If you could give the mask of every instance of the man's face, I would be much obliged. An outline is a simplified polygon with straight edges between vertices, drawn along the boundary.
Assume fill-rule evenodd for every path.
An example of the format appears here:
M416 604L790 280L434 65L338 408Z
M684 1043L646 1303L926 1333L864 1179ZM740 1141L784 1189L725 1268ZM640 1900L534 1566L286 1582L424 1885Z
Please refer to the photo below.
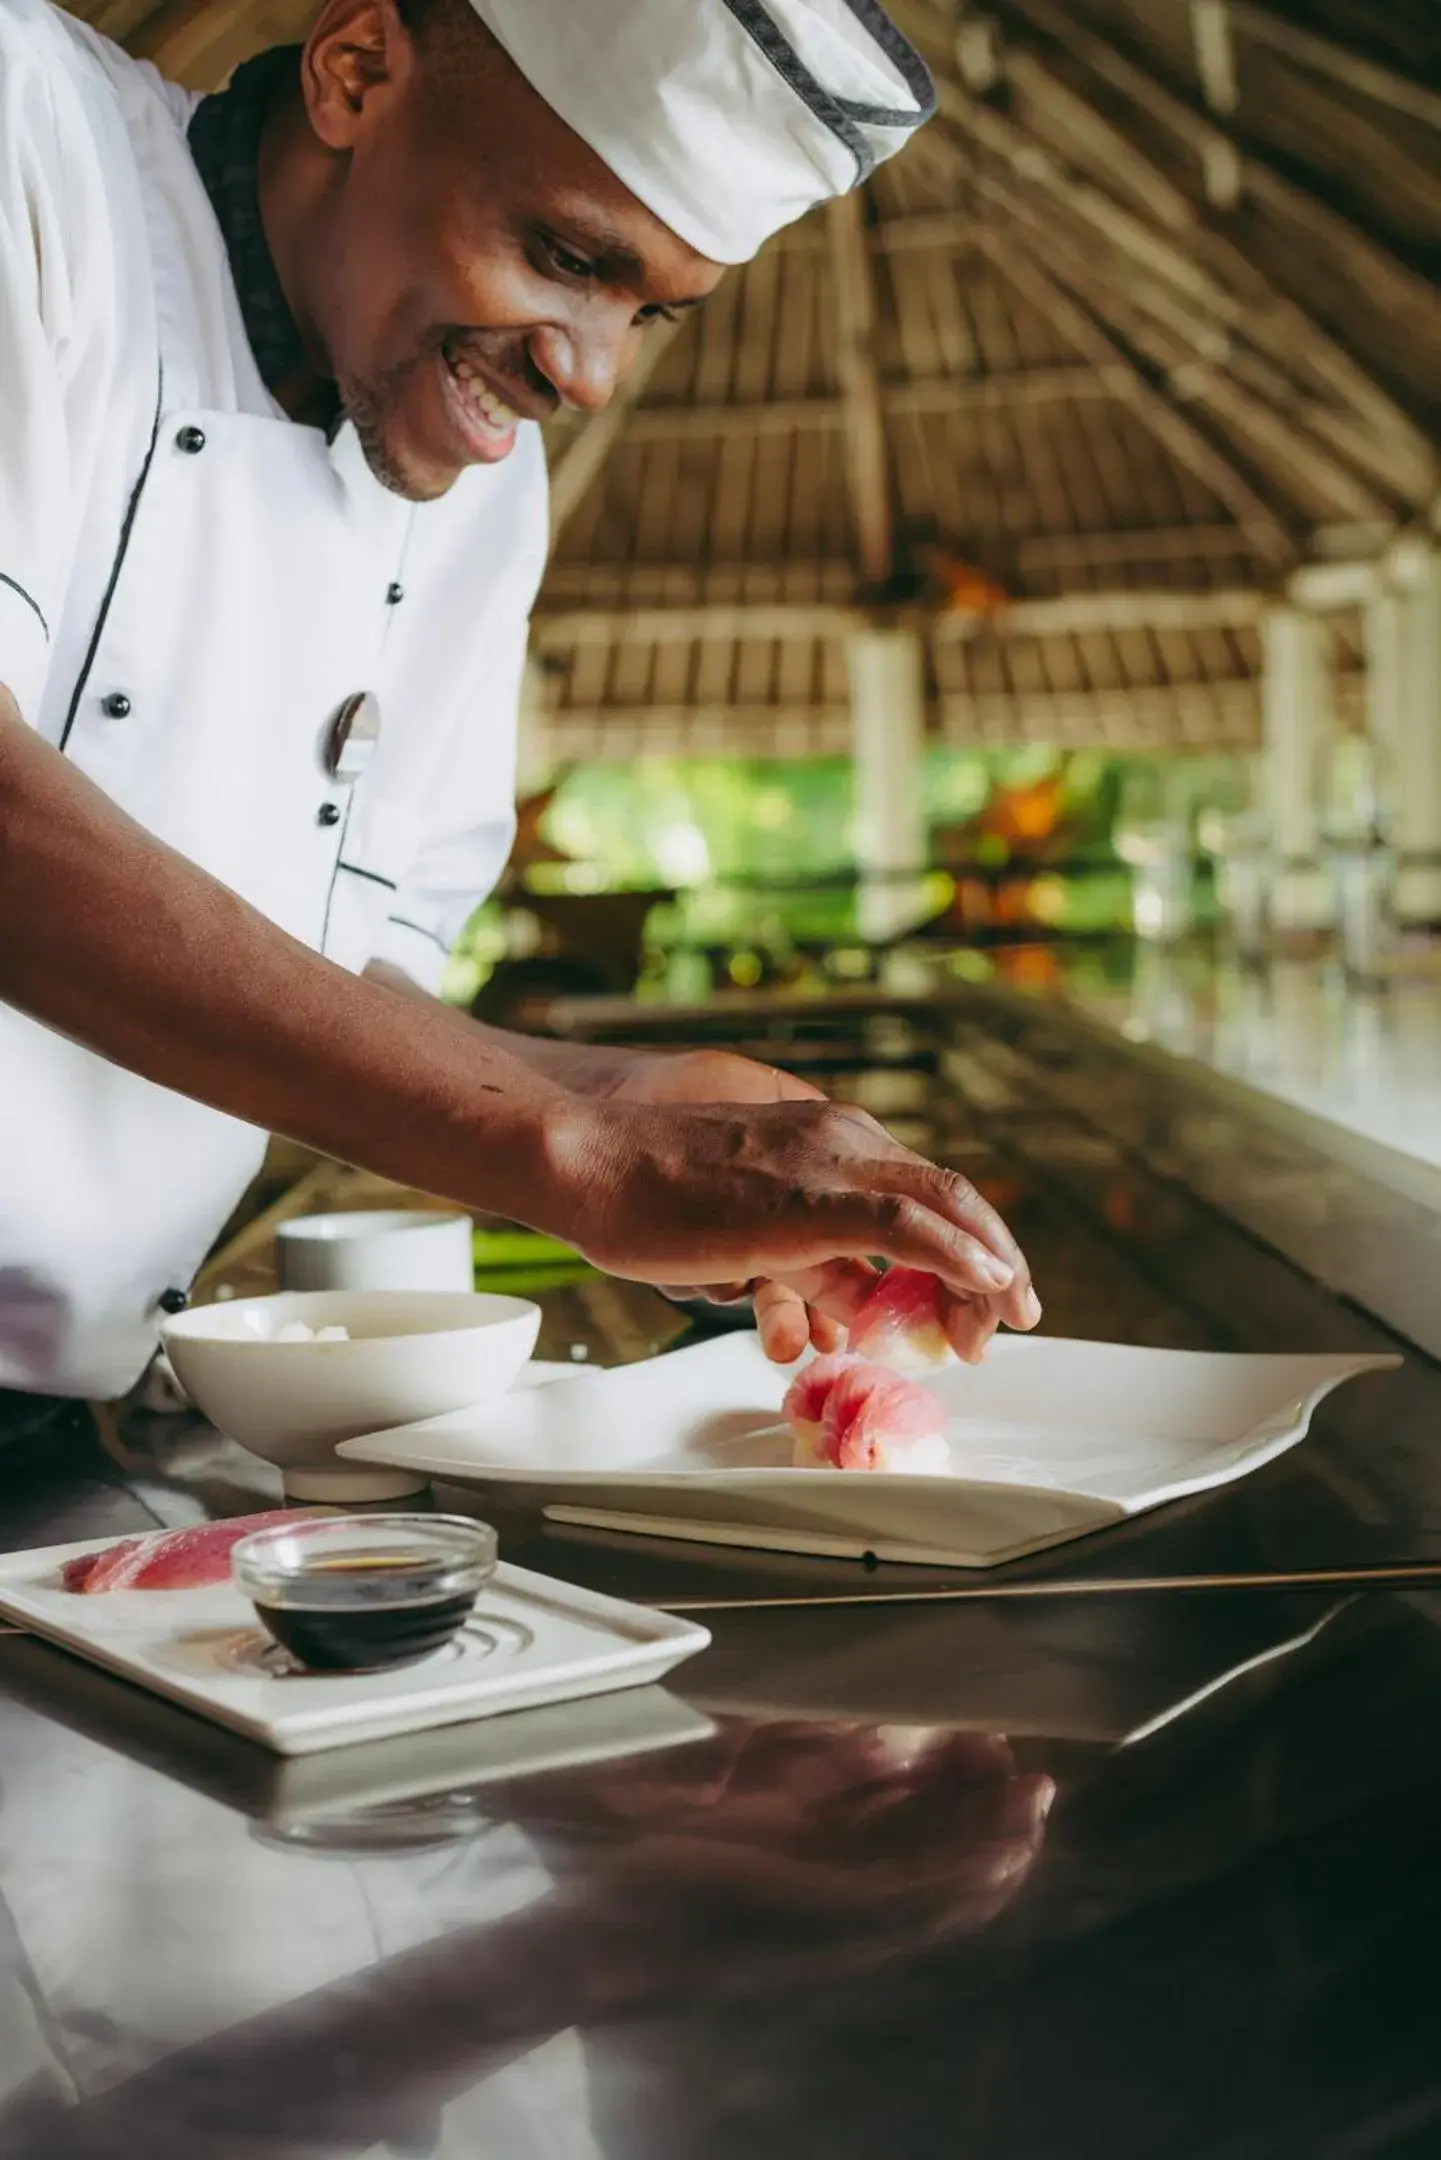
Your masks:
M303 267L305 327L320 346L378 478L416 501L442 495L468 465L502 461L513 449L520 419L545 420L562 405L589 412L606 405L651 324L696 304L723 274L656 219L529 87L466 9L461 16L459 52L412 41L387 0L330 0L306 47L302 74L319 213Z

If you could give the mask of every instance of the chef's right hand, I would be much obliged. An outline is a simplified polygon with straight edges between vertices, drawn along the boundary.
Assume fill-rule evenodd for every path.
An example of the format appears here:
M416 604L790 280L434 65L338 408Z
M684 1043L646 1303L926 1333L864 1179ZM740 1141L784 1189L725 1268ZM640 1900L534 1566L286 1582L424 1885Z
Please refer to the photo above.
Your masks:
M825 1270L873 1257L930 1271L959 1299L990 1301L1009 1326L1029 1329L1040 1316L1024 1257L1000 1217L963 1177L938 1167L898 1143L865 1111L819 1099L740 1106L717 1104L641 1104L574 1097L554 1125L550 1156L567 1218L562 1234L607 1273L658 1284L734 1284L760 1278L804 1281L812 1301Z

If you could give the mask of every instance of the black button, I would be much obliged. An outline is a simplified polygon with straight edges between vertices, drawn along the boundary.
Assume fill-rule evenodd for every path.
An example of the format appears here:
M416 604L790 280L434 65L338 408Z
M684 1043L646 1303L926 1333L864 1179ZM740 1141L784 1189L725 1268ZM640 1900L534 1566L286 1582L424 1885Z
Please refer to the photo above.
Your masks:
M189 1303L188 1294L184 1289L172 1286L162 1291L157 1300L158 1307L167 1314L174 1315L184 1311Z
M130 714L132 706L129 696L118 690L106 695L102 701L102 709L108 717L121 720Z
M403 601L405 594L403 585L396 580L388 586L386 597L387 603L392 606L398 605Z
M341 821L342 812L339 805L328 801L321 805L317 815L317 823L323 827L333 827Z
M179 430L175 439L177 447L183 452L190 455L197 455L203 451L206 446L206 435L202 429L192 424L184 426Z

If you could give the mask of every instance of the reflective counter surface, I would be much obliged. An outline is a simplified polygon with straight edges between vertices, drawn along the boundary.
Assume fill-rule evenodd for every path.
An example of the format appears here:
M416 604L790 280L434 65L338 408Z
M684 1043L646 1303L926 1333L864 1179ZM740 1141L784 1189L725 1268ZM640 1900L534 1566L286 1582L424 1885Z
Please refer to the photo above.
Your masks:
M1441 2154L1441 1861L1441 1604L1429 1593L1361 1597L1274 1590L1038 1604L713 1615L713 1647L661 1690L285 1764L22 1637L0 1640L0 2157L10 2160L767 2160L929 2160L1348 2160ZM1202 1112L1130 1053L1050 1015L1039 1034L981 996L966 1013L852 1015L770 1050L805 1063L987 1187L1032 1253L1051 1331L1176 1346L1291 1349L1396 1347L1397 1337L1188 1187L1176 1124ZM1027 1564L1034 1573L1174 1572L1441 1557L1441 1371L1408 1341L1402 1370L1357 1382L1324 1405L1309 1441L1247 1482ZM266 1505L271 1472L193 1423L137 1418L100 1438L87 1424L0 1458L0 1544L41 1544ZM904 1572L564 1535L501 1512L506 1556L636 1597L884 1584ZM598 1281L549 1299L542 1353L632 1358L674 1338L679 1318L650 1293ZM1373 1203L1361 1182L1318 1198L1292 1166L1292 1210L1338 1222Z

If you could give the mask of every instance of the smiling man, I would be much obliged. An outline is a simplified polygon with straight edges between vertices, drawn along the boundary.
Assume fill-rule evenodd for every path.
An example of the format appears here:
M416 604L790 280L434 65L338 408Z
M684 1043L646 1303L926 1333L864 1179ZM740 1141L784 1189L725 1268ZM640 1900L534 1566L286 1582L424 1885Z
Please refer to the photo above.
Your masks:
M510 840L516 699L548 526L539 420L604 407L655 319L691 309L780 225L859 179L927 114L926 72L870 0L328 0L303 48L262 54L219 97L194 99L40 0L0 0L0 1390L110 1395L133 1380L275 1130L412 1184L559 1233L614 1270L654 1282L755 1283L771 1349L787 1356L849 1309L867 1252L935 1268L950 1290L956 1345L975 1355L999 1317L1025 1327L1038 1315L1023 1261L1004 1228L965 1186L793 1082L746 1063L574 1051L479 1029L430 1000L449 944L502 865Z

